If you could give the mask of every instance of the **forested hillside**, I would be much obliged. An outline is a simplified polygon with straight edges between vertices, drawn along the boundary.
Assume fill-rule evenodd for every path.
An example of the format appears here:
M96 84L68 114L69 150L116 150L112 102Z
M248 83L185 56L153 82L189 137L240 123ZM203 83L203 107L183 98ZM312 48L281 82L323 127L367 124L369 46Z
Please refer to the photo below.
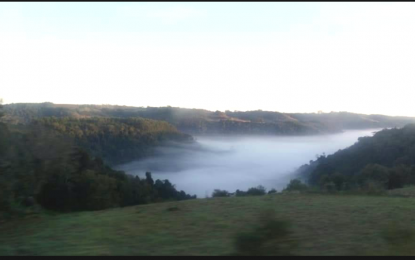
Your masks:
M350 147L328 156L320 156L316 161L312 161L307 165L301 166L299 173L308 180L309 184L326 189L339 190L364 189L390 189L401 188L408 185L415 185L415 124L410 124L401 129L386 129L377 133L372 137L361 137L357 143Z
M139 117L169 122L180 131L190 134L256 134L279 135L301 135L337 132L348 129L359 129L393 127L401 127L409 123L415 123L415 118L405 117L394 117L378 115L365 115L342 112L337 113L283 113L267 111L253 111L241 112L235 111L215 112L199 109L187 109L171 107L137 107L97 105L61 105L48 103L40 104L11 104L5 106L7 113L4 121L14 124L21 123L28 123L36 119L53 116L60 118L64 117L77 118L106 117L128 118Z
M181 133L173 126L165 122L139 118L130 118L126 119L120 118L99 118L97 117L84 119L47 117L33 121L33 124L40 125L58 132L73 139L76 144L90 152L94 156L102 158L106 162L112 165L123 163L142 158L153 154L155 147L162 145L171 144L176 142L183 143L188 143L193 141L192 137L186 134Z
M91 141L91 146L96 148L97 153L101 152L105 154L106 145L117 145L117 140L122 138L136 140L137 136L149 134L148 139L163 139L158 136L154 137L152 130L156 130L162 133L166 130L172 128L167 123L149 122L145 120L136 119L128 121L122 123L116 120L90 120L78 122L74 119L43 119L33 124L18 126L14 126L9 130L6 124L0 123L0 218L7 215L25 211L25 209L40 206L47 209L61 211L97 210L113 207L133 205L170 200L179 200L196 198L177 190L168 180L152 180L151 173L147 173L145 179L128 175L123 172L113 170L109 167L98 157L92 156L84 149L80 148L77 142L86 144L95 137L99 140L95 144ZM99 136L110 129L115 131L123 129L132 135L107 134L108 140ZM62 129L55 131L50 126ZM148 141L148 145L155 141ZM84 134L86 139L81 139ZM74 133L75 139L71 138ZM131 127L125 130L127 126Z

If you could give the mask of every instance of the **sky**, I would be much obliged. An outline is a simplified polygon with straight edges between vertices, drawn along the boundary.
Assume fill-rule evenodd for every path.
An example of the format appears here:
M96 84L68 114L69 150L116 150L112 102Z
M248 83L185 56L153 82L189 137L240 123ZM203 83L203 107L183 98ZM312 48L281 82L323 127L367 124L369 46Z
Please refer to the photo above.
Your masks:
M413 102L415 95L415 3L372 2L238 2L58 2L14 3L0 2L0 96L5 103L50 102L61 104L104 104L138 106L168 106L217 110L264 110L286 112L344 111L368 114L415 116Z

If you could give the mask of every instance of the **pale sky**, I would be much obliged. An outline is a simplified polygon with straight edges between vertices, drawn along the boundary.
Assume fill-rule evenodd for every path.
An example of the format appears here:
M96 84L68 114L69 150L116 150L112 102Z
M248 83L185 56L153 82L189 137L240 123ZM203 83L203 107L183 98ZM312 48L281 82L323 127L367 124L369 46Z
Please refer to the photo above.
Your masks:
M102 2L10 3L0 2L0 96L5 103L46 102L73 104L105 104L139 106L169 106L215 110L265 110L287 112L345 111L369 114L415 116L415 3L381 3L337 2L331 3L227 2L159 3L136 2Z

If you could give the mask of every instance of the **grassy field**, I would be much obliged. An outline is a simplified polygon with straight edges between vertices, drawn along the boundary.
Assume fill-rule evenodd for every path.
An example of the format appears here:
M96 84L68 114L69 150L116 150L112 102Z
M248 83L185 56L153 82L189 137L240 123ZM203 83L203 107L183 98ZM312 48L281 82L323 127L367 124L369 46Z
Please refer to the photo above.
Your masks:
M399 189L390 190L388 193L390 196L407 197L410 197L415 198L415 188L414 186L411 186Z
M32 216L27 218L0 224L0 255L226 255L234 252L234 236L239 232L247 229L257 222L258 215L262 212L271 209L275 211L278 218L290 220L293 226L294 236L299 240L299 246L295 253L299 255L326 255L387 254L388 247L380 233L392 224L407 230L415 227L415 199L411 198L365 196L326 195L277 194L260 197L206 199L180 202L164 203L101 211L65 214Z

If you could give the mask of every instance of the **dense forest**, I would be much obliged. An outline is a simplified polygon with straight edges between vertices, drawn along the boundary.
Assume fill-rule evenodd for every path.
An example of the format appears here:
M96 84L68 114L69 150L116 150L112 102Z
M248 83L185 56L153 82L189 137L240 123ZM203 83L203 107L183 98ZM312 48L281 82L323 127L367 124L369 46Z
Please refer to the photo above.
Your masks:
M298 171L301 177L305 178L310 185L328 190L384 189L390 189L401 188L408 185L415 185L415 124L411 124L399 129L395 128L391 129L386 129L376 133L373 137L361 137L357 143L346 149L340 150L334 154L326 156L320 156L309 164L302 166Z
M150 172L146 174L146 179L132 176L120 171L115 171L105 164L101 158L91 155L74 141L70 133L78 126L86 132L90 121L76 123L69 120L43 119L42 123L38 122L26 125L13 125L9 126L0 122L0 216L21 211L29 207L38 207L58 211L98 210L107 208L142 204L170 200L182 200L196 198L178 190L167 180L153 180ZM161 131L170 127L163 123L159 124L145 120L135 119L131 121L126 121L124 126L142 125L136 129L127 130L134 133L131 138L136 138L139 131L145 134L152 131L146 127L152 127ZM46 126L53 123L57 127L67 127L67 131L56 131ZM103 132L108 129L104 128L96 132ZM95 126L101 126L96 121ZM107 127L111 129L111 123ZM104 119L99 122L104 123Z
M415 118L405 117L394 117L378 115L365 115L342 112L322 113L283 113L267 111L253 111L241 112L235 111L215 112L199 109L189 109L170 107L136 107L100 105L61 105L48 103L40 104L12 104L4 106L8 115L2 120L12 124L25 124L39 118L52 116L60 118L64 117L77 118L105 117L126 118L133 118L138 117L169 122L180 131L190 134L252 134L283 135L301 135L337 132L348 129L359 129L393 127L402 127L407 124L415 122Z
M96 118L78 119L66 117L62 118L50 117L46 117L32 121L32 125L39 125L58 132L73 139L75 143L89 152L94 156L102 158L108 164L113 165L127 162L148 156L154 154L154 148L163 145L173 145L176 143L186 143L193 142L193 138L189 135L181 133L173 126L165 122L139 118Z

